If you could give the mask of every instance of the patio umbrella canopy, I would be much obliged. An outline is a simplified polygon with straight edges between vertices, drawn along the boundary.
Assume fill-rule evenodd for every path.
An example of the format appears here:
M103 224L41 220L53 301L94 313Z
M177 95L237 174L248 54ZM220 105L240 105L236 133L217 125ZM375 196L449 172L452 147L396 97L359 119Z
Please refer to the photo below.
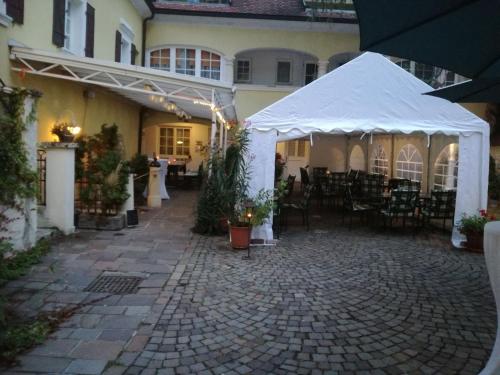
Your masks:
M475 79L453 85L426 93L426 95L434 96L448 100L452 102L477 103L493 102L496 103L500 102L500 78L496 79Z
M323 134L367 135L386 134L419 134L424 135L443 134L458 137L460 154L455 221L459 221L463 213L474 214L479 210L486 207L489 158L489 128L488 124L459 105L421 94L431 91L431 87L379 54L366 53L304 87L248 118L245 125L252 130L250 148L252 171L250 187L253 192L274 187L274 167L276 142ZM254 238L272 239L272 232L269 227L254 231ZM460 238L455 230L454 243L459 246Z
M447 69L467 77L480 77L489 78L500 77L500 27L498 21L500 17L500 0L379 0L354 0L360 29L360 49L408 59Z

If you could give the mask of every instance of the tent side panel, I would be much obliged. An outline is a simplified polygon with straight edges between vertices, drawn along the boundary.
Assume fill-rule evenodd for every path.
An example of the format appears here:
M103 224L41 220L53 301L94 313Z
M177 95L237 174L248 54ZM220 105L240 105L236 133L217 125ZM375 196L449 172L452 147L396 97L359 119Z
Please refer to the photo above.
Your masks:
M489 134L474 133L468 136L461 135L459 139L459 163L456 204L455 213L455 225L457 225L463 215L475 215L479 213L479 210L487 208L488 192L488 174L489 152ZM454 229L452 240L453 244L458 247L463 239L463 236Z
M249 164L251 176L250 178L249 191L250 196L255 196L261 189L270 190L274 189L275 157L277 136L275 131L262 132L255 130L251 130L250 136L249 155ZM259 227L252 228L252 239L256 239L270 241L273 239L272 223L272 216L269 222Z

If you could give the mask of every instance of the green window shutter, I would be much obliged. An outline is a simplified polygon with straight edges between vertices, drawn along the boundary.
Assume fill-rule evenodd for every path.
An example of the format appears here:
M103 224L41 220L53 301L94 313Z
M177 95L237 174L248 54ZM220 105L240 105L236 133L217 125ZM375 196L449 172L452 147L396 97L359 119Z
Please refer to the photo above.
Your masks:
M121 49L122 39L121 34L117 29L115 37L115 62L120 62L121 60Z
M65 40L65 0L53 0L53 27L52 40L54 44L58 47L63 47Z
M24 0L6 0L6 11L7 15L11 17L13 21L19 24L23 24L24 18Z
M95 20L95 9L89 4L87 4L86 21L86 27L85 50L85 57L94 57L94 42Z

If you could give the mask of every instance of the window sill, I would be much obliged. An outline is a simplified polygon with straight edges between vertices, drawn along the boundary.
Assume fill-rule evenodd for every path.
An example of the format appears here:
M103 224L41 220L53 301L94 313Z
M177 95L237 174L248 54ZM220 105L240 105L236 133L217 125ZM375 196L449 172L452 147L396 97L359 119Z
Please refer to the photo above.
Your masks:
M0 26L6 27L10 27L12 25L12 21L13 21L11 17L5 14L1 13L0 14Z

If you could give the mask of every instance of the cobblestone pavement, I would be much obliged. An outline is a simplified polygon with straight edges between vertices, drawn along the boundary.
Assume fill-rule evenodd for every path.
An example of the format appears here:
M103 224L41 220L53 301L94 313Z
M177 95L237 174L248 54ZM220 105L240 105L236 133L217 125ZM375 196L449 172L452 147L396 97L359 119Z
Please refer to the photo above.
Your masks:
M195 374L477 374L488 358L494 339L496 316L482 256L443 249L441 241L402 235L387 235L361 231L350 232L338 227L332 231L287 233L276 248L261 247L253 250L253 261L242 260L241 253L233 252L220 240L198 238L185 272L171 291L170 298L145 349L133 362L126 373Z
M82 292L83 288L104 270L145 273L147 277L137 294L111 297L86 307L63 326L48 342L22 357L22 366L11 370L10 374L24 372L92 374L381 374L477 374L489 357L496 329L496 311L482 255L449 249L446 236L381 233L370 229L347 229L318 216L313 218L313 226L321 228L308 232L288 230L276 247L254 247L251 260L242 260L243 253L230 250L224 238L189 235L193 194L185 193L174 197L164 210L147 213L140 228L123 232L125 236L97 233L63 242L40 268L41 279L31 276L19 283L44 283L8 286L21 296L33 288L39 288L27 301L44 306L54 298L53 303L87 301L100 295ZM52 263L62 265L57 277L46 272Z

